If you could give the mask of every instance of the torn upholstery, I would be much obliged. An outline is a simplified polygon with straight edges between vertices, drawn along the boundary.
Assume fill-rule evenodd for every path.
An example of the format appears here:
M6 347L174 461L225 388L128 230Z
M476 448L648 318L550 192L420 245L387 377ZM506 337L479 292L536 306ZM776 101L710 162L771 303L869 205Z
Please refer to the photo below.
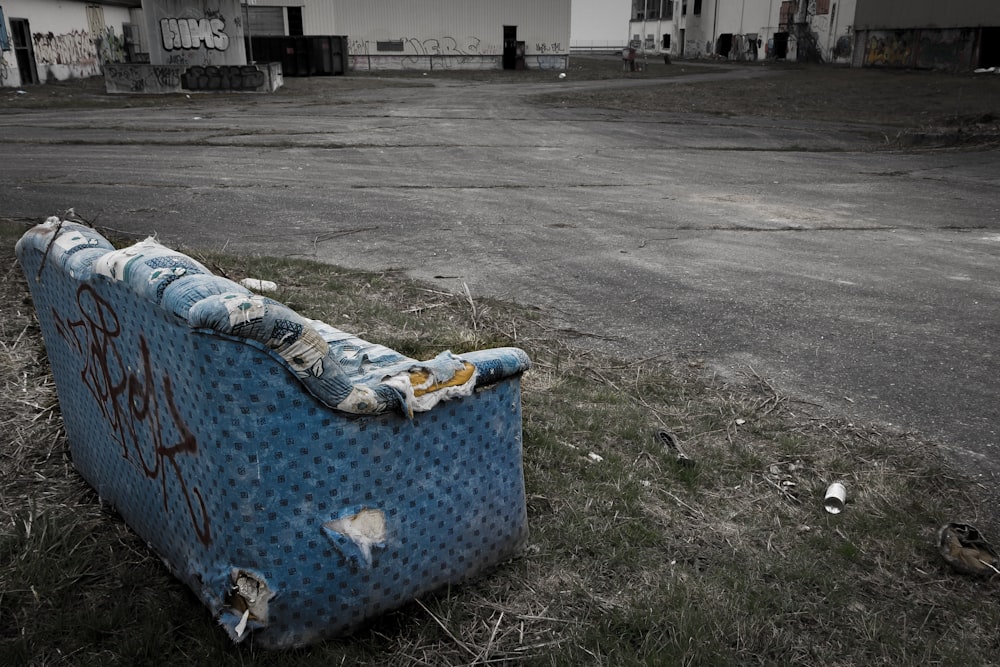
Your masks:
M476 388L525 371L531 364L526 354L518 348L500 348L459 356L447 351L430 360L418 361L339 330L320 321L305 318L280 302L254 293L235 282L212 274L204 265L149 238L119 251L93 229L74 223L51 218L24 236L20 243L50 254L46 260L66 269L79 281L100 277L120 283L155 306L184 320L194 329L205 329L259 343L275 353L311 394L330 407L353 414L378 414L397 409L407 415L433 408L439 401L470 394Z
M18 258L28 280L53 375L74 467L199 597L232 639L263 648L292 648L353 631L373 617L435 589L464 581L514 555L528 536L522 460L520 376L530 363L522 350L505 348L416 360L301 315L277 301L254 294L195 260L149 239L118 251L96 231L72 222L52 219L26 232L17 245Z

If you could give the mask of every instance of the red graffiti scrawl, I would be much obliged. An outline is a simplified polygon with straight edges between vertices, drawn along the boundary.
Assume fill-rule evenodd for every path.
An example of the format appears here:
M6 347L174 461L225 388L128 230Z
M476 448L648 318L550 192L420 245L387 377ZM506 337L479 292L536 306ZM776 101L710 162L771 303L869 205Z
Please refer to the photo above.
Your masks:
M84 284L77 292L78 319L65 318L53 310L57 332L86 360L80 378L97 403L100 413L109 425L113 437L121 449L123 458L143 473L149 480L160 480L165 514L170 512L168 497L168 473L172 473L178 484L199 541L205 546L212 542L209 518L200 490L196 487L189 487L177 459L181 455L197 455L197 440L184 421L175 403L172 383L169 374L161 373L159 389L151 365L149 349L144 335L139 336L139 368L131 371L120 348L121 327L115 310L89 286ZM176 441L169 441L165 431L176 433Z

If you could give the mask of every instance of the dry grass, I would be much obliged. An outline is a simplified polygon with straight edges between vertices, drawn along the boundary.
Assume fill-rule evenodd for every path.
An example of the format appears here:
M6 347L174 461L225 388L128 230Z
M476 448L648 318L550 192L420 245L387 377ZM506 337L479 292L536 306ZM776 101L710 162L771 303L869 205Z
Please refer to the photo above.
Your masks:
M781 395L749 368L740 387L703 377L698 361L671 357L624 361L601 357L536 313L463 293L449 294L383 274L348 272L322 265L268 258L198 255L222 274L270 278L282 286L280 298L305 313L416 355L496 344L520 344L536 360L524 383L525 466L532 537L523 553L486 577L464 587L439 592L387 615L353 637L281 654L281 664L461 665L484 664L990 664L998 659L996 582L957 575L944 564L936 550L935 531L945 521L973 522L987 536L1000 534L994 511L979 488L950 468L933 445L910 435L810 414L811 406ZM0 664L271 664L276 658L247 644L233 647L200 605L73 472L41 340L11 248L20 227L0 223L8 269L0 281L0 379L8 396L1 413L7 440L0 457ZM822 511L822 492L831 480L844 481L850 495L846 512L835 516ZM695 466L680 465L653 435L661 428L674 432Z

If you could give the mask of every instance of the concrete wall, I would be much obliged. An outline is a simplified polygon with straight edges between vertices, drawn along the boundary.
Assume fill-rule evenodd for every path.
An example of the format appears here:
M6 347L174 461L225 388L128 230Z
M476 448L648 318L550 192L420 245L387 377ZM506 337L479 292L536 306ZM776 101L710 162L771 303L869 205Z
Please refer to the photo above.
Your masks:
M108 93L151 94L160 94L188 92L273 92L284 84L280 62L267 64L222 66L127 64L114 64L105 66L105 83Z
M994 0L857 0L856 18L855 22L857 30L929 28L933 27L938 29L989 26L1000 26L1000 2Z
M517 26L517 40L525 44L525 62L528 68L553 69L566 67L570 46L571 0L470 0L460 3L449 0L409 0L405 3L374 3L367 0L337 0L332 34L348 35L352 69L384 68L403 69L409 68L424 69L434 60L456 69L499 68L503 50L504 26ZM308 23L308 10L304 15L304 23Z
M94 2L62 0L4 0L0 5L3 10L5 29L11 36L10 19L26 19L29 23L36 72L40 83L100 75L103 63L123 61L125 57L122 24L129 22L129 10L125 7L96 5L96 15L103 17L104 29L98 33L92 32L86 8ZM0 52L0 86L22 86L31 82L21 76L13 48Z
M240 0L143 0L143 12L145 19L150 65L240 66L247 63L243 22Z
M924 68L958 71L968 71L976 66L979 29L957 29L862 30L857 33L854 56L852 64L856 66Z

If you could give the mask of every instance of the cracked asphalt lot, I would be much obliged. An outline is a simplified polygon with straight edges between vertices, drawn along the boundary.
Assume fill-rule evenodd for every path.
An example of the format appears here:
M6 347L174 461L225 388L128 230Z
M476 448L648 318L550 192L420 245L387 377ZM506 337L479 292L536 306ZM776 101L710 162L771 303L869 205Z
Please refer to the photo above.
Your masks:
M758 86L774 95L784 71L746 68L664 79L560 80L535 76L522 83L436 78L291 80L276 96L175 97L112 109L69 104L0 111L0 217L33 222L71 207L98 225L138 236L157 234L164 243L303 257L360 269L400 268L443 289L500 297L534 306L588 343L636 359L665 353L732 379L755 373L796 399L804 412L886 423L937 440L967 469L994 482L997 474L1000 289L1000 155L995 148L907 151L877 140L899 132L884 119L816 120L788 115L709 114L677 109L680 88ZM630 110L629 94L646 101Z

